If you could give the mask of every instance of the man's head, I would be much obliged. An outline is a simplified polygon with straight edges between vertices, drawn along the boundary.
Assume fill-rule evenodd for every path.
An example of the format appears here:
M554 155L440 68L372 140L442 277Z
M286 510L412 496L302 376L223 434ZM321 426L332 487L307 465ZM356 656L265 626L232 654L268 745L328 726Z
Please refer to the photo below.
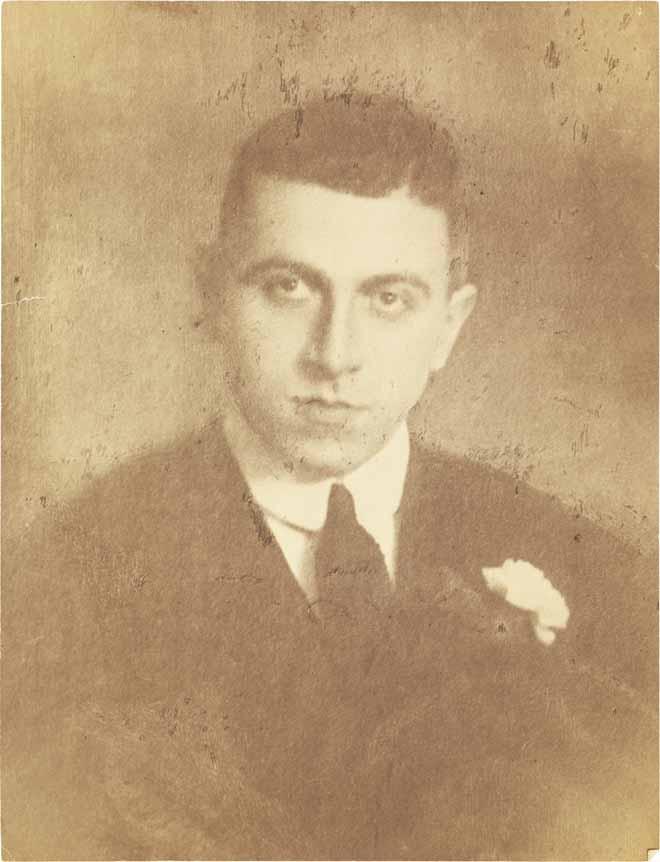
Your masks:
M455 159L449 136L393 98L355 97L349 101L318 102L272 119L245 142L230 172L223 203L221 237L222 285L218 287L222 330L233 398L242 416L270 453L299 477L312 479L337 476L353 470L382 447L424 392L430 373L443 365L472 306L475 291L468 285L452 290L461 221L456 192Z

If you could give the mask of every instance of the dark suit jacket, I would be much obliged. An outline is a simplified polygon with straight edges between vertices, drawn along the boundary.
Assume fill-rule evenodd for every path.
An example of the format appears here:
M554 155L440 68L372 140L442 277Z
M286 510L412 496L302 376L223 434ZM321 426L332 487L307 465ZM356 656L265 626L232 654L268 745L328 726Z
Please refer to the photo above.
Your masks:
M397 597L371 626L346 627L339 638L311 614L217 429L213 427L170 449L131 461L95 483L78 500L51 513L6 554L3 581L3 841L8 859L401 858L641 859L657 841L657 585L655 561L617 543L590 523L506 476L464 461L414 450L402 504ZM571 612L568 628L548 647L535 639L528 615L486 589L480 568L500 565L508 558L529 560L564 594Z

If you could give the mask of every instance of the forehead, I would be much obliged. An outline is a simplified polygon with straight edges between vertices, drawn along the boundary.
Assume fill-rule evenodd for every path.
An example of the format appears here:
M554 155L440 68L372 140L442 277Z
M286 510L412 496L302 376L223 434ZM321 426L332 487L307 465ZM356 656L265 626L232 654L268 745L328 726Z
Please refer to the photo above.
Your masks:
M422 204L402 189L380 198L362 197L317 185L260 175L252 181L242 221L242 256L254 262L255 258L284 257L304 262L336 277L367 278L379 272L411 271L429 280L445 277L449 258L447 216L442 210Z

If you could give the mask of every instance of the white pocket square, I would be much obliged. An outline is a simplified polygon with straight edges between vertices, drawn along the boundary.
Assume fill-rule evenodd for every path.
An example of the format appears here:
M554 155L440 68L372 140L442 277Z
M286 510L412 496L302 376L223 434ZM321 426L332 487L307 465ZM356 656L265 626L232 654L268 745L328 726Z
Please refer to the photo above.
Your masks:
M565 629L570 613L564 597L544 575L543 571L524 560L507 559L501 567L482 568L482 573L489 589L499 594L513 606L531 612L533 616L532 621L535 634L542 643L549 645L553 643L557 633L552 629Z

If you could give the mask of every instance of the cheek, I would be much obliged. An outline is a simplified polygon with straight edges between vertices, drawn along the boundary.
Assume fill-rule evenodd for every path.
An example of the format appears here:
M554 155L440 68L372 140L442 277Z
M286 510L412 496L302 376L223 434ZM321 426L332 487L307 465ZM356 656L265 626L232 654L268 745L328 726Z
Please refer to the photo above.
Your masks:
M437 336L434 328L427 324L407 327L398 331L395 338L391 338L376 351L372 352L372 367L374 376L380 380L379 388L383 396L393 399L400 403L409 401L416 402L424 388L431 370L437 346Z
M233 312L228 319L228 340L233 345L235 356L245 372L252 377L259 378L264 386L277 385L278 381L282 382L295 366L305 340L306 329L303 322L271 311L257 301L246 301L234 307Z

